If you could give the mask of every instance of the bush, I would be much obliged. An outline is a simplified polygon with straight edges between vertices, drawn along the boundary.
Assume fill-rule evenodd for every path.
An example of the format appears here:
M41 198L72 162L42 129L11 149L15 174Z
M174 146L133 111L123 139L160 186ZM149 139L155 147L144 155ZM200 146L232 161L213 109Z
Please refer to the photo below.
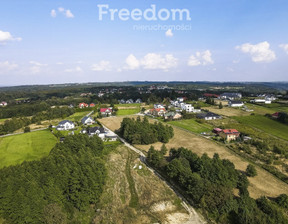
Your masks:
M249 164L246 169L246 172L247 176L251 177L255 177L257 175L257 171L255 167L256 166L254 166L250 164Z
M24 129L24 133L30 132L31 130L29 126L26 126Z

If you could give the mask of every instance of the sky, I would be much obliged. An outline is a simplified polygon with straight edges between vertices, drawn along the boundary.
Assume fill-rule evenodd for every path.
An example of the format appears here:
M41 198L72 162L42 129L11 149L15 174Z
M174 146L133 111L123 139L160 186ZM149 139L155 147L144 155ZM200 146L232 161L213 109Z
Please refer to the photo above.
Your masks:
M0 0L0 86L36 84L100 82L129 81L288 81L288 0L177 0L144 0L140 1L116 0L64 0L60 1L52 0Z

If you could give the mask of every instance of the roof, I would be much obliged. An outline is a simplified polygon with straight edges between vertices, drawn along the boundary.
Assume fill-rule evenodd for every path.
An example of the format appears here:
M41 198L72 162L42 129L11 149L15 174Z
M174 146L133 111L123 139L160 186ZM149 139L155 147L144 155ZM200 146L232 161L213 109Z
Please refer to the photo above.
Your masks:
M96 133L98 131L101 133L105 133L105 129L102 127L91 127L93 128L89 128L88 131L89 134L94 133Z
M214 128L213 130L217 132L221 132L223 130L219 128Z
M233 104L243 104L243 102L241 101L231 101L228 103Z
M235 129L225 129L221 131L227 135L230 134L239 134L239 132Z
M67 123L67 122L71 124L75 124L71 121L67 120L62 120L64 121L59 122L59 125L63 125Z
M214 117L220 118L221 116L217 114L210 112L206 112L208 113L201 113L196 116L199 118Z
M101 108L100 111L102 113L107 111L108 109L111 113L113 111L109 108Z
M84 122L88 119L94 120L90 117L84 116L86 117L82 118L81 122L84 123L86 123Z

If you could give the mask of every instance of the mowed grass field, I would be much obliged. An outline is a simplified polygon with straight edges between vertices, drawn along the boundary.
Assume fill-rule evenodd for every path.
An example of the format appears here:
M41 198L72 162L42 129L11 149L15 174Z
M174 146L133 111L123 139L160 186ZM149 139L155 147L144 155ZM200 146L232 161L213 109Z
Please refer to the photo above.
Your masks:
M242 109L238 108L224 107L221 109L220 110L218 106L216 108L215 106L213 107L204 108L214 113L225 116L229 117L234 116L249 116L250 114L250 112L243 111Z
M286 125L268 118L264 116L258 115L253 115L255 116L236 117L234 117L234 119L243 124L254 127L263 131L267 133L283 139L288 140L288 125Z
M170 121L166 123L182 128L183 128L192 132L195 133L199 134L203 132L208 132L212 130L213 128L213 126L208 124L201 124L197 122L197 121L193 119L188 119L190 120L186 120Z
M119 116L128 115L132 115L140 112L140 108L136 109L132 108L134 109L120 109L117 111L117 115Z
M207 139L194 134L188 131L183 130L178 128L174 126L174 137L166 145L167 149L175 148L184 147L189 149L200 156L204 153L206 153L211 157L216 153L218 153L221 159L227 159L234 163L235 167L240 170L244 172L246 169L249 163L241 157L235 154L228 149L224 146ZM258 167L257 168L258 175L255 177L249 179L250 183L249 190L250 196L254 198L258 198L264 195L272 197L275 197L283 193L288 195L288 184L285 183L278 179L268 172ZM116 130L120 128L121 121L125 117L110 117L101 119L101 123L112 130ZM136 145L136 147L147 152L151 145ZM156 149L160 150L162 143L157 143L152 144ZM134 118L137 116L129 116Z
M27 133L11 136L0 138L0 169L6 166L14 165L22 163L24 161L29 161L36 160L48 155L50 151L56 143L57 141L56 137L48 130L42 130L44 131L39 131Z
M81 119L82 118L88 114L89 114L89 110L88 112L86 111L82 111L84 112L77 112L70 116L65 119L66 120L76 121L80 121Z

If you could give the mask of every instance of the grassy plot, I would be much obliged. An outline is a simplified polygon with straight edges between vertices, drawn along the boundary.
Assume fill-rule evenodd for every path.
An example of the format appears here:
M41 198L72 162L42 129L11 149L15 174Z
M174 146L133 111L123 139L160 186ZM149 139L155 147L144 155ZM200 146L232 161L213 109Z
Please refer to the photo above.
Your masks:
M67 120L76 121L74 122L79 121L82 119L80 118L82 118L88 114L90 112L84 111L80 112L77 112L70 116L65 119Z
M131 150L121 144L115 151L110 153L107 161L108 177L105 186L105 190L102 195L97 208L101 211L97 213L93 223L164 223L169 220L173 220L173 222L167 222L175 224L185 223L189 218L189 216L181 205L181 202L175 194L156 176L145 167L138 159L138 155L130 151ZM139 166L142 166L140 170Z
M2 124L7 120L10 118L3 118L5 119L0 119L0 124Z
M140 111L139 107L138 109L120 109L117 111L117 115L119 116L128 115L132 115L140 112Z
M48 130L44 130L42 131L33 132L22 134L16 135L0 138L0 168L7 166L19 164L25 161L29 161L36 160L48 155L50 151L56 143L57 141L56 137Z
M254 115L256 116L237 117L234 117L234 119L243 124L254 127L263 131L270 134L283 139L288 140L288 125L283 124L263 116L259 115Z
M196 133L207 132L211 131L213 127L211 125L207 124L201 124L197 122L197 121L193 119L188 119L190 120L186 120L170 121L166 123L173 125L174 125L178 127L183 128L192 132Z
M139 103L134 103L132 104L115 104L115 107L122 108L126 108L133 107L136 108L134 107L139 107L142 105Z

